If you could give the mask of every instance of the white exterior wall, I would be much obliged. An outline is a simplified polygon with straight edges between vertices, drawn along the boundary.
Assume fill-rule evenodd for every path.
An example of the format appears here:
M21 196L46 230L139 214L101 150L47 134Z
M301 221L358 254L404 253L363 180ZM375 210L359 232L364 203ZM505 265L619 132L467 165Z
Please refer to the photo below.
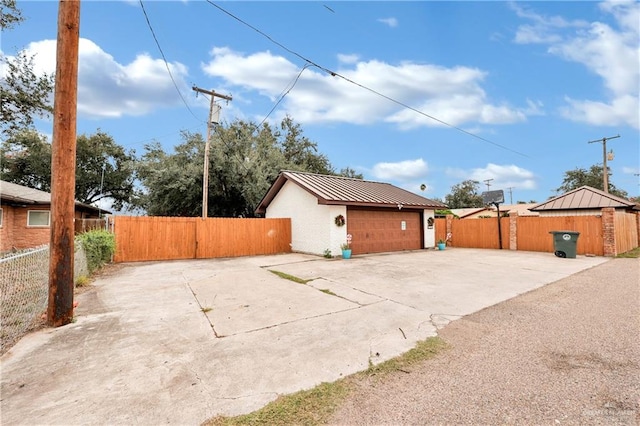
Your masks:
M292 240L291 247L293 251L298 252L322 255L326 249L331 250L334 257L340 253L340 244L346 241L346 226L337 227L334 222L334 217L340 214L346 217L346 206L338 206L318 205L318 199L294 183L287 181L266 209L265 218L291 218Z
M347 229L347 223L349 219L347 213L346 206L340 206L334 205L329 207L329 220L328 224L330 232L330 245L326 248L330 249L333 256L341 255L341 244L346 243ZM344 226L338 227L335 223L335 217L339 215L344 216L346 221Z
M424 244L424 248L430 248L435 247L435 225L430 229L428 229L428 218L435 218L435 210L423 210L423 220Z

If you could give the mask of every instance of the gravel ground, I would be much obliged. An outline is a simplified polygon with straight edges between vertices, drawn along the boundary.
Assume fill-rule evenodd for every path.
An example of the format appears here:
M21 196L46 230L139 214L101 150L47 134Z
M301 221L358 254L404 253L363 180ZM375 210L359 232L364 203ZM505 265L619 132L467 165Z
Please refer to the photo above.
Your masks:
M640 425L640 259L614 259L601 265L453 322L438 332L451 347L435 358L413 368L407 373L399 372L383 378L372 377L360 383L356 391L335 414L329 423L344 425L368 424L475 425L519 424L526 425Z

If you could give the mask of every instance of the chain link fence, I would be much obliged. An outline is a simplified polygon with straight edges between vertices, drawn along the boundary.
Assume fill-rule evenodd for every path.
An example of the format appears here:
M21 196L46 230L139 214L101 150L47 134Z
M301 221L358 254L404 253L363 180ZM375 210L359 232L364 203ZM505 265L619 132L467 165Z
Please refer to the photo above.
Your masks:
M49 247L44 246L37 248L14 253L4 254L0 260L0 354L4 353L28 332L44 325L48 299ZM74 268L74 278L89 275L85 250L77 241L75 245Z

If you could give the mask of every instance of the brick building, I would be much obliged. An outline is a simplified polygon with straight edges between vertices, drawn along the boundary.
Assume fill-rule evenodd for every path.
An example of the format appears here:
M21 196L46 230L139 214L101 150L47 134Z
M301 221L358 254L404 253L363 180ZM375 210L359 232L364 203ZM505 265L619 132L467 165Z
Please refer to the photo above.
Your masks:
M50 238L50 219L51 197L50 193L3 181L0 181L0 251L2 252L13 249L21 249L35 247L48 243ZM78 202L75 202L75 219L96 219L108 212L99 208Z

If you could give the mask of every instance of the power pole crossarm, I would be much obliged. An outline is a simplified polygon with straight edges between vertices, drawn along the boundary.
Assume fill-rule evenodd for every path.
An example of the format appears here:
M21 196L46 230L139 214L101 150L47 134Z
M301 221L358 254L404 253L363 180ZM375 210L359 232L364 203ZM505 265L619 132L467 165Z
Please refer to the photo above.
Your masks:
M202 218L205 219L208 215L208 187L209 165L209 156L211 133L211 128L213 124L217 124L217 122L213 123L212 120L216 97L229 101L233 100L231 96L220 94L212 90L208 90L200 88L194 85L192 89L198 93L202 93L210 96L210 106L207 124L207 134L204 157L203 184Z
M607 153L606 144L607 140L618 138L621 136L619 135L609 137L603 137L605 138L589 141L587 143L595 143L597 142L602 143L603 149L603 188L604 192L609 193L608 171L607 164Z

